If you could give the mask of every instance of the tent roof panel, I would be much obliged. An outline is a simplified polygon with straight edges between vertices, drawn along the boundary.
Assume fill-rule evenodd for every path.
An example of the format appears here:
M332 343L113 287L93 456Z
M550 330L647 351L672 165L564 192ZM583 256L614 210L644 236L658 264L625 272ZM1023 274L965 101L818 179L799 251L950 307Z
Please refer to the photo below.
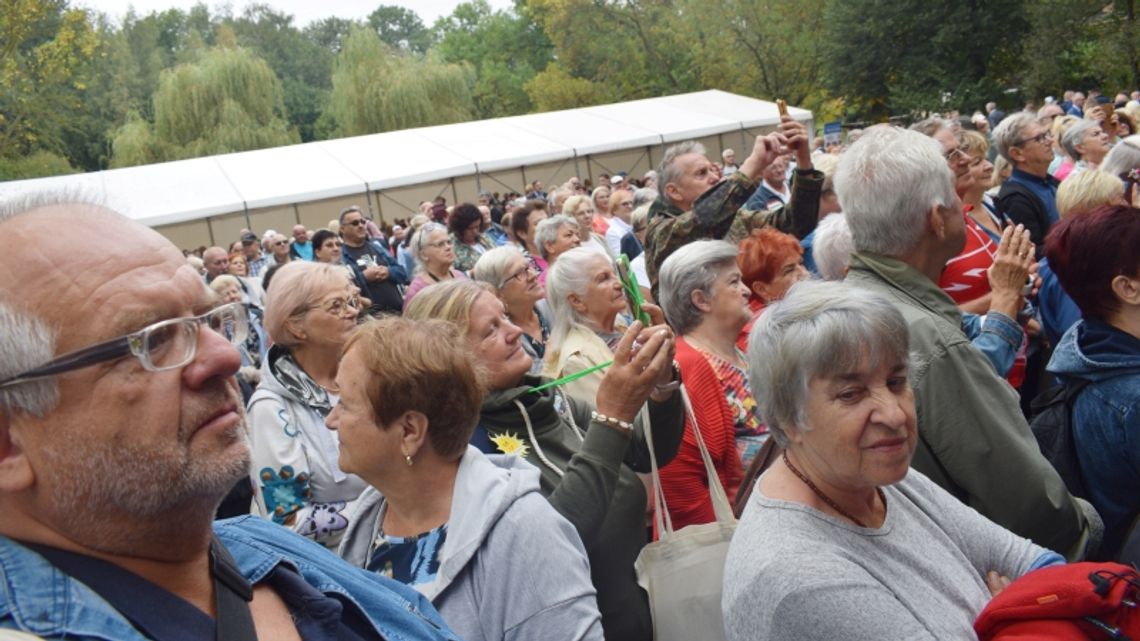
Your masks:
M105 189L110 199L123 203L117 209L132 218L147 225L160 225L193 220L217 214L243 210L244 204L241 195L227 179L224 171L215 157L193 159L103 171Z
M310 143L216 156L217 162L250 209L274 206L308 200L317 200L365 192L365 180L338 161L318 144Z
M573 148L566 146L511 125L502 119L437 126L416 130L426 138L474 162L480 171L492 171L559 160L573 157Z
M504 123L550 140L564 146L572 148L579 156L620 150L626 148L660 144L661 135L643 127L618 122L580 109L533 114L502 119Z
M398 131L325 141L316 143L357 175L363 177L371 191L398 186L427 182L475 173L474 162L424 137L419 129Z

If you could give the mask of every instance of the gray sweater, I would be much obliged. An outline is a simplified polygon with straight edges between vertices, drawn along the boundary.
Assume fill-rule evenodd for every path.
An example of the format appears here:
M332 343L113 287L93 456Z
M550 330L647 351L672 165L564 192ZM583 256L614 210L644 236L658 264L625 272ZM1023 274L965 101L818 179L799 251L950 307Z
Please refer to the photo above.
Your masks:
M728 640L865 641L977 639L971 624L991 597L984 580L990 569L1015 580L1039 563L1058 556L998 526L960 502L913 469L904 480L885 489L887 517L881 529L862 528L798 503L769 499L758 490L753 493L733 539L726 564L722 604Z

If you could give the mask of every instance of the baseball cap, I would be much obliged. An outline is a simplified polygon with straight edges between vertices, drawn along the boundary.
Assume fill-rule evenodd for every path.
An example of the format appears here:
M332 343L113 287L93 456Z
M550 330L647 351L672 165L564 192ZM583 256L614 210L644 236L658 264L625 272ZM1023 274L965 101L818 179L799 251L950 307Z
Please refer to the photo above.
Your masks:
M259 242L257 236L251 232L247 232L241 236L241 240L242 244L251 244Z

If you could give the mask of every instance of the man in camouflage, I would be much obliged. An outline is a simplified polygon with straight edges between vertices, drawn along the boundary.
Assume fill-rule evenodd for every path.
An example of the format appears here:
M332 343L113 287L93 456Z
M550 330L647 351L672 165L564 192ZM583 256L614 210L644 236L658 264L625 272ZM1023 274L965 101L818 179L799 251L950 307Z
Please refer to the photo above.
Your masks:
M823 174L812 168L809 139L805 126L784 115L777 132L757 138L752 152L735 173L719 182L701 144L693 142L680 143L667 149L658 171L661 194L652 205L645 246L647 272L656 298L659 267L670 254L687 243L703 239L722 239L738 243L754 229L769 225L802 239L817 225ZM757 187L764 169L776 158L794 152L797 164L788 205L770 210L753 212L742 208Z

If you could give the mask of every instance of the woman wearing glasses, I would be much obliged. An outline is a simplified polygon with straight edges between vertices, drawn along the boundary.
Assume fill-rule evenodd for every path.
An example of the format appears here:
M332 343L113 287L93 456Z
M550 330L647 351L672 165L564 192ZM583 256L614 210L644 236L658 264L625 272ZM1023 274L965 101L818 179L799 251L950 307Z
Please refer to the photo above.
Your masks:
M472 272L474 279L490 285L502 303L510 321L522 330L521 343L523 349L533 360L528 374L536 376L541 373L546 343L550 333L550 312L544 301L545 291L539 280L539 274L516 246L507 245L490 250L479 259Z
M403 299L405 305L424 288L432 284L452 279L467 279L466 274L453 268L456 257L453 240L449 234L447 227L442 224L433 222L425 224L419 228L412 238L411 245L417 264L415 275L405 292Z
M340 392L335 382L341 348L355 327L361 304L358 288L349 281L342 267L296 260L280 268L272 280L265 315L265 328L274 343L263 363L261 381L247 408L251 445L251 470L255 499L255 512L335 550L348 523L348 509L367 485L363 480L340 471L337 436L326 428L323 421L338 401Z

